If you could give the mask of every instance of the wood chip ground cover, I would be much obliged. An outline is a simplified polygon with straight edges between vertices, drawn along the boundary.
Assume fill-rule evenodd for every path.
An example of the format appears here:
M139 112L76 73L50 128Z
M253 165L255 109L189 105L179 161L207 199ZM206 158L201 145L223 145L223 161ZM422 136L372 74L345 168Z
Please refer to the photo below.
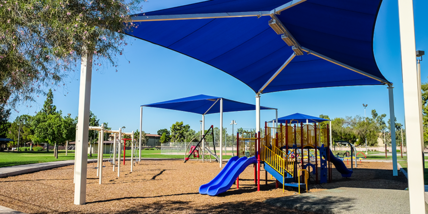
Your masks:
M231 189L221 196L213 197L198 194L199 186L208 182L220 172L218 163L202 163L195 161L190 161L185 164L181 161L173 160L169 161L144 161L134 166L134 172L130 173L130 163L121 166L121 176L117 179L117 172L112 172L112 165L104 161L103 176L103 184L99 186L96 174L95 164L88 164L87 197L87 205L79 206L73 204L74 191L73 176L73 166L68 166L55 169L0 179L0 205L8 207L25 213L257 213L303 213L297 211L271 206L264 203L266 199L290 196L296 193L296 189L287 189L284 193L281 188L275 190L275 182L268 175L268 185L265 185L265 171L261 173L261 191L257 192L254 183L254 170L252 166L248 167L241 175L239 191L234 184ZM362 162L355 171L351 179L345 179L333 168L333 182L328 184L311 184L312 191L319 191L341 187L403 189L407 187L407 179L401 174L397 177L392 177L392 163L372 162Z

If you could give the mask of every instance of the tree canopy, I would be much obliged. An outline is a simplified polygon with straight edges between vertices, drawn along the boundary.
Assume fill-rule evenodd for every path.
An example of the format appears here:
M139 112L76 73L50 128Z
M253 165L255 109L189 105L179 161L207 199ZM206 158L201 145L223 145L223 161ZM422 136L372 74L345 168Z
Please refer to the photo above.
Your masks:
M0 6L0 52L0 80L2 84L0 88L0 103L8 103L14 106L19 101L33 101L34 93L45 93L44 88L61 87L61 80L76 68L81 56L87 53L94 53L94 59L92 63L96 66L101 66L103 58L116 67L115 60L116 55L122 55L123 49L127 44L122 33L135 25L129 21L129 15L141 10L140 0L64 0L28 1L1 1Z

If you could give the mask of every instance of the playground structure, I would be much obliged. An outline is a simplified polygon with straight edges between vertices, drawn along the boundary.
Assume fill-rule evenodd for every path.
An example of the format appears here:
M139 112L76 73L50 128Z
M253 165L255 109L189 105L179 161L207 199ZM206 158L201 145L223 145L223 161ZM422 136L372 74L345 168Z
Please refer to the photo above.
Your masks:
M126 141L129 140L131 141L131 160L130 172L133 172L135 150L134 145L134 131L128 133L122 132L122 128L119 128L119 130L106 130L103 123L100 127L93 126L89 126L88 130L98 131L98 141L99 147L98 145L97 165L96 170L97 168L97 176L99 179L99 184L102 184L102 179L104 163L103 155L104 139L103 140L104 133L109 133L113 134L113 159L109 162L113 165L112 170L115 171L116 163L118 168L118 172L117 177L120 177L120 162L122 157L121 148L122 143L123 145L123 165L125 165L126 153ZM137 162L141 161L141 147L139 148L140 154L139 152L140 156ZM130 135L132 138L123 138L124 135ZM116 150L117 152L117 162L116 159ZM77 132L77 125L76 127L76 134Z
M201 148L201 144L207 152L208 151L209 154L215 158L217 162L220 162L220 158L217 155L215 146L214 133L214 127L212 124L209 129L202 135L202 137L196 145L189 148L191 148L187 157L186 159L185 157L184 163L185 163L189 160L192 155L195 157L199 158L200 150L204 150L202 149ZM207 143L205 142L208 135L211 135L213 140L213 151L210 150ZM186 156L187 149L185 150L185 154ZM202 154L203 157L206 154ZM192 143L189 143L189 147L191 144ZM197 153L197 155L194 154Z
M239 187L239 174L248 166L253 164L254 168L254 181L257 186L257 190L260 191L260 169L262 164L266 172L265 176L267 185L267 173L276 178L276 188L281 182L284 190L285 186L298 188L299 193L302 186L309 192L308 182L310 174L315 175L315 183L324 183L331 182L332 176L332 162L343 177L351 177L352 171L347 169L343 161L335 157L330 148L330 131L328 123L322 126L316 122L306 123L291 120L274 127L268 127L266 121L264 135L262 138L260 132L242 138L238 132L237 137L237 156L232 158L220 173L210 182L201 186L199 190L200 194L207 194L213 196L220 194L228 190L235 181L238 189ZM313 156L311 157L311 150L313 150Z

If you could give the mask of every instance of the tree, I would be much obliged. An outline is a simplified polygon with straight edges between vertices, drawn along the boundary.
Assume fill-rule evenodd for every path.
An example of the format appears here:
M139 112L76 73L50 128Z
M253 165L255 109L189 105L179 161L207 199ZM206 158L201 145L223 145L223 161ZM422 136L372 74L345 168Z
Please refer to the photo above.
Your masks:
M134 132L134 138L136 141L138 146L139 142L139 139L140 135L139 137L140 133L138 129L135 131ZM142 133L142 145L146 145L147 141L147 137L145 132L143 130Z
M48 93L42 109L41 108L41 113L48 115L54 114L58 111L56 111L56 107L53 103L53 94L51 89L50 88Z
M123 48L127 44L122 33L131 31L134 24L128 21L130 19L129 15L141 9L140 4L141 0L118 1L104 0L89 1L83 0L51 0L47 1L2 1L0 7L0 65L0 80L3 84L0 90L0 103L8 103L14 106L19 101L33 101L33 93L44 93L44 88L57 86L66 75L75 68L81 56L87 53L95 53L94 64L101 66L99 58L108 60L115 67L114 59L117 54L122 54Z
M160 138L160 142L163 143L169 142L168 141L169 136L168 138L165 132L164 132Z
M64 131L64 136L63 136L66 141L66 155L68 155L68 142L72 140L75 140L76 134L76 128L77 120L71 118L71 114L68 114L66 118L65 116L62 123L62 128Z
M170 129L172 142L173 141L176 142L184 142L186 137L185 138L185 134L190 128L190 126L188 125L183 125L183 122L177 122L173 124L172 125Z
M53 98L54 98L51 88L48 93L42 109L33 117L31 125L32 129L35 130L41 125L49 120L48 116L53 115L57 115L57 114L61 115L61 112L57 112L56 106L53 103ZM45 136L40 134L35 134L32 139L38 141L45 142L46 139L39 136ZM49 152L49 145L47 145L47 152ZM36 133L36 131L33 132Z
M14 145L18 145L18 147L21 145L25 145L26 142L30 141L33 134L33 131L31 127L32 117L29 115L23 115L16 117L16 118L9 128L8 130L7 137L13 140L14 140ZM16 144L20 141L20 145Z
M64 130L63 119L61 115L62 114L56 113L56 114L47 115L46 120L38 125L35 129L35 134L38 138L46 140L50 145L54 145L54 155L57 159L58 157L58 152L57 154L58 148L58 144L61 143L61 144L66 140L65 135L66 137L67 130Z
M170 133L168 129L161 129L157 131L157 134L161 136L160 141L162 143L169 142L170 140ZM165 137L162 138L162 136L164 136L165 134Z
M7 137L7 133L9 128L11 124L8 120L10 116L11 111L10 109L6 109L4 103L2 106L0 103L0 138L5 138Z
M425 83L421 85L422 104L422 109L423 123L424 141L424 145L427 146L428 144L428 83Z

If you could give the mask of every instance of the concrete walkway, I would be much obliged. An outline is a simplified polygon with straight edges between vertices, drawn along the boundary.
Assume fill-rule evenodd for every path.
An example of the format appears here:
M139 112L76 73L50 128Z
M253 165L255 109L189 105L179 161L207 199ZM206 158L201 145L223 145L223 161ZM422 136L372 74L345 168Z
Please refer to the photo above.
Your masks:
M24 213L17 211L11 209L6 207L0 206L0 214L24 214Z
M357 188L348 188L342 187L340 188L334 189L311 193L304 193L300 195L296 195L292 196L266 200L266 203L276 206L305 211L309 211L328 214L338 214L347 213L352 214L371 213L375 214L408 213L410 212L409 203L409 196L408 191L402 190L379 189Z

